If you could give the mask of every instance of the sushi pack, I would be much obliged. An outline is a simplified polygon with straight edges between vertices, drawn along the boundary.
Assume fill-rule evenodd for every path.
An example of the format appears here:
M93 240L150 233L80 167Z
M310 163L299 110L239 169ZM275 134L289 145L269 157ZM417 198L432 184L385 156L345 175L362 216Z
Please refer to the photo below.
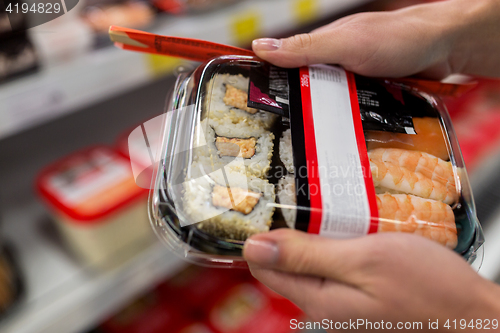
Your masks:
M150 214L155 233L173 249L192 261L233 266L244 264L241 253L244 242L251 235L279 228L292 228L333 238L351 238L379 232L402 232L420 235L448 247L473 262L482 249L483 238L460 150L444 106L438 99L422 91L392 81L360 77L335 66L319 65L295 69L276 68L251 56L223 56L207 61L191 72L179 74L172 98L168 101L160 163L150 195Z

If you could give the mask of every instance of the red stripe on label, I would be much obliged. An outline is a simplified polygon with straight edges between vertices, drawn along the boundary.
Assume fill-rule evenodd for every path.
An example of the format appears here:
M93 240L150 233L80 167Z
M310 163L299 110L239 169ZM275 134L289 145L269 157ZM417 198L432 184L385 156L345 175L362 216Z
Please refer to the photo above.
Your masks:
M319 234L322 218L322 209L321 190L319 176L315 134L310 90L309 69L303 66L300 70L300 79L302 107L304 127L305 145L307 165L310 201L311 208L310 215L310 219L308 227L308 233L312 233Z
M360 113L355 80L353 73L346 71L348 83L353 120L354 127L360 160L363 172L364 180L370 209L371 221L368 233L376 233L378 229L378 209L376 199L375 189L373 183L370 166L362 124Z

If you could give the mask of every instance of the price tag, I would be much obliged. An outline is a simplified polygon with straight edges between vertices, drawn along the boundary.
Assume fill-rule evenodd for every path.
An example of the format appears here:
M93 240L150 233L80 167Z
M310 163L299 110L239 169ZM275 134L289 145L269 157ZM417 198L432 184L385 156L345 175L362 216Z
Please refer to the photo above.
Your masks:
M260 35L261 25L261 18L258 12L253 11L251 12L246 12L246 13L234 16L231 20L231 29L234 40L236 44L240 45L244 45L249 44L252 40L256 38Z
M296 21L300 24L304 24L312 21L316 19L318 15L319 9L317 0L294 0L292 4L294 16Z
M164 75L171 72L183 63L182 59L175 57L151 54L145 54L147 65L151 74L156 77Z

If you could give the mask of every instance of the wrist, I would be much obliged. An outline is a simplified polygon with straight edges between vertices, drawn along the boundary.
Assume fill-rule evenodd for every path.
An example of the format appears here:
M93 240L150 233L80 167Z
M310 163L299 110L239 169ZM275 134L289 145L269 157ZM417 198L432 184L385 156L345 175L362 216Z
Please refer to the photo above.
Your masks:
M413 6L399 11L402 16L401 18L407 21L409 26L413 26L415 31L422 36L423 47L428 50L427 61L429 65L444 64L448 67L444 72L449 74L462 72L470 53L473 51L468 48L467 40L469 42L471 33L470 28L471 22L478 21L479 11L476 1L464 0L449 0L444 1ZM487 0L477 0L477 2L484 2Z
M498 67L498 63L496 60L496 55L500 49L498 41L500 38L500 0L477 0L473 1L465 0L455 0L453 1L446 1L449 5L449 9L454 13L450 17L449 23L450 27L448 32L453 42L449 50L448 62L453 72L458 73L482 75L496 74L488 70L493 67Z

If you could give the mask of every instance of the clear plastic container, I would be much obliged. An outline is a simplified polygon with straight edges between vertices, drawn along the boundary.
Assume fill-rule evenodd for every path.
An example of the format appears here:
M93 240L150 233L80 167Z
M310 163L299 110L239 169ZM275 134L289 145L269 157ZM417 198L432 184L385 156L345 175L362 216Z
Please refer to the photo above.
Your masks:
M399 83L386 80L361 77L334 66L318 65L297 69L280 69L249 56L223 56L206 62L191 72L179 75L172 98L167 103L159 165L150 192L150 213L152 225L159 237L175 251L190 261L207 264L234 266L245 265L241 252L245 239L253 234L283 227L294 228L332 238L350 238L377 232L408 232L430 238L459 253L470 263L482 255L483 234L476 216L474 203L461 152L445 107L437 97Z

